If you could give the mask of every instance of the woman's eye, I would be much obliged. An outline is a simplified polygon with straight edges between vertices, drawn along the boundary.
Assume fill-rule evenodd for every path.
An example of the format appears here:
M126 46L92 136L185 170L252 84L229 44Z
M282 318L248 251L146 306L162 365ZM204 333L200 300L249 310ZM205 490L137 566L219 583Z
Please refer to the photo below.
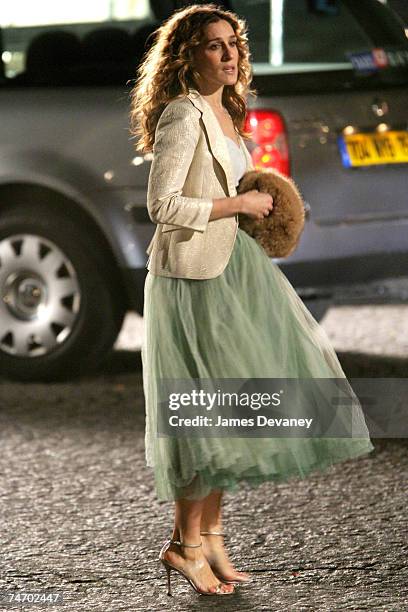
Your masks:
M213 44L210 48L211 50L215 49L221 45L216 44L214 46ZM229 43L235 46L237 45L236 41L231 42L233 43Z
M213 44L215 45L211 45L210 49L215 49L220 46L218 43ZM230 42L230 45L235 45L235 46L237 45L237 41L236 40L232 40L234 41Z

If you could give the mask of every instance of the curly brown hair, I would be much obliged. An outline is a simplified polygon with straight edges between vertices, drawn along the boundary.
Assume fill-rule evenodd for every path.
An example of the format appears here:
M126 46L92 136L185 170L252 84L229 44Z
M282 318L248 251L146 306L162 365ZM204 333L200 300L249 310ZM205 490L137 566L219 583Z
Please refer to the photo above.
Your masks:
M136 149L144 153L152 151L157 123L162 112L169 101L187 94L190 87L197 89L198 75L193 66L193 50L203 41L205 28L208 24L222 20L228 21L232 27L237 38L237 46L239 53L237 82L233 85L224 85L222 103L230 114L237 129L242 137L247 138L251 135L243 129L247 110L246 95L257 95L256 89L249 88L252 77L252 68L249 60L250 54L247 43L247 26L245 21L230 11L225 10L213 3L199 5L195 4L177 10L152 34L154 41L138 67L134 86L131 91L130 130L133 138L138 138Z

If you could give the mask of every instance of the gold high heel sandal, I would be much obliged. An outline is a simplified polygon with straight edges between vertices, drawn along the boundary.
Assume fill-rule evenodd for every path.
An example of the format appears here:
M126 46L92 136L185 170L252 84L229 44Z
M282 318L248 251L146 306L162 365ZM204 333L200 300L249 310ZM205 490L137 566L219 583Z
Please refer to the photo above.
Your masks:
M218 579L227 584L240 585L244 585L249 583L252 582L252 578L250 577L244 580L229 580L222 578L223 577L212 568L211 568L214 574ZM211 531L202 531L201 530L200 535L215 535L219 536L226 537L226 534L221 532Z
M166 570L167 574L167 582L168 590L167 594L172 597L170 577L171 569L183 576L189 583L196 592L202 595L230 595L234 593L234 589L229 592L220 590L222 586L222 581L217 585L217 589L215 592L211 592L201 591L194 583L191 578L184 573L181 569L177 568L170 563L162 557L172 543L185 547L189 547L193 548L202 546L202 542L199 544L184 544L179 541L170 539L171 540L166 541L161 550L159 554L159 559L164 566Z

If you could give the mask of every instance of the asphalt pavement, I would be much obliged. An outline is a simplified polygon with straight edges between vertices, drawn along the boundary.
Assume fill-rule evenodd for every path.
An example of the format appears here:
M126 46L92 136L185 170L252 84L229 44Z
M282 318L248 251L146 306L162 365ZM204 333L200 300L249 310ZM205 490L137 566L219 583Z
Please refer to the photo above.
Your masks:
M238 493L224 496L224 520L229 552L237 567L252 573L255 581L226 597L199 597L184 580L173 575L174 598L166 595L166 574L157 559L163 541L170 535L172 524L172 503L156 501L152 475L144 462L144 404L139 351L115 350L99 373L81 380L55 384L23 384L1 381L0 409L1 440L0 473L1 549L0 593L63 593L64 605L50 607L28 604L0 609L92 611L100 612L186 610L267 611L408 610L407 521L408 439L374 439L375 450L367 456L349 460L304 479L279 484L265 483L254 490L243 484ZM338 352L347 376L406 376L407 358Z

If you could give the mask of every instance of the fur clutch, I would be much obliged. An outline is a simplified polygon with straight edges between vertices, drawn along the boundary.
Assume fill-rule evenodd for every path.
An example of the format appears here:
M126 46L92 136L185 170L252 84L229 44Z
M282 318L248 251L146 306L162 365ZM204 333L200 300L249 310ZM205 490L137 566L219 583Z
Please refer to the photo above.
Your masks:
M297 247L305 222L305 209L303 200L299 190L293 180L275 169L267 168L260 170L251 170L245 173L240 180L237 189L238 194L256 189L260 192L269 193L273 198L273 208L269 215L262 220L253 219L242 213L238 214L239 227L255 239L270 257L282 258L291 255Z

